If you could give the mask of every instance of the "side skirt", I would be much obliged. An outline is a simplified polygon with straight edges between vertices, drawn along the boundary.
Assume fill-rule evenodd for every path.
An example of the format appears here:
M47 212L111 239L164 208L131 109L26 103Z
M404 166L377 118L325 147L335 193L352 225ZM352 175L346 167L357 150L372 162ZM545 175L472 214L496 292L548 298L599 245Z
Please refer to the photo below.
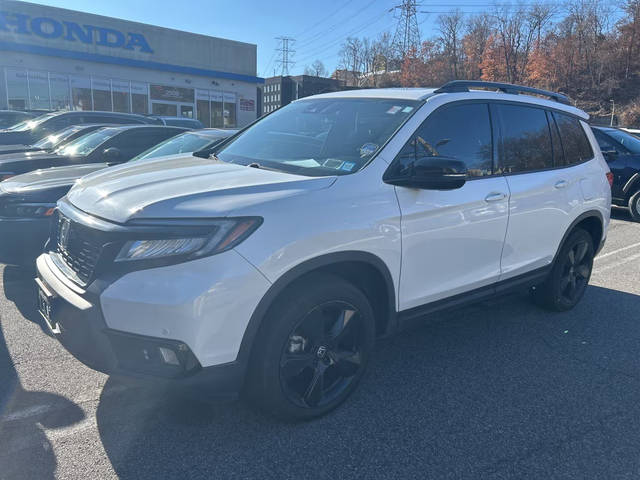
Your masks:
M398 322L400 331L427 319L423 317L436 312L458 308L497 296L506 294L513 291L526 289L538 285L544 281L551 270L553 264L490 285L455 295L451 297L439 300L398 312Z

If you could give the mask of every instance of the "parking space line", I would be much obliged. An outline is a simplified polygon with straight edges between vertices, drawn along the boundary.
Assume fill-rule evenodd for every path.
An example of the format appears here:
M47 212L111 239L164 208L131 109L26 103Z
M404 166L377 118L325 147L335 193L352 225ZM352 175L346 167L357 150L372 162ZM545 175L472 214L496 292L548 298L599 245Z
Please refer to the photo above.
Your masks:
M597 256L595 260L599 260L621 252L624 251L640 246L640 242L635 243L612 251L605 254L604 254Z

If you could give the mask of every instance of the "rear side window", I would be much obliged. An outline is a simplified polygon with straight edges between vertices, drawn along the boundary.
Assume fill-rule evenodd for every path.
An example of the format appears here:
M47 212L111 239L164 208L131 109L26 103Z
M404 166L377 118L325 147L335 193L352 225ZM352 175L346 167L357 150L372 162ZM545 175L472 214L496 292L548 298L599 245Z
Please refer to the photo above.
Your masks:
M525 106L505 104L497 104L495 107L501 123L502 139L502 169L505 174L539 170L553 167L553 157L550 131L545 111L543 109Z
M469 103L446 106L435 111L421 125L408 143L403 147L396 160L396 171L398 175L402 175L402 171L410 168L411 164L418 158L437 156L449 157L466 162L469 177L479 177L491 175L492 171L493 158L491 125L489 115L488 105L479 103Z
M579 120L574 117L556 112L553 115L559 130L564 152L564 166L568 166L578 164L593 158L594 155L587 137Z

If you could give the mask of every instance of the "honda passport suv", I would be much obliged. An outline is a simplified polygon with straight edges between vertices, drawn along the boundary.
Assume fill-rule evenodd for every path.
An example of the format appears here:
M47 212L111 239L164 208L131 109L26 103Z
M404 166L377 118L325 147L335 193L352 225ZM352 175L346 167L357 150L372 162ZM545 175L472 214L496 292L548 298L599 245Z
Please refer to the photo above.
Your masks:
M575 108L560 94L505 84L457 81L436 89L383 89L329 93L301 99L264 117L223 143L210 158L154 159L118 166L82 178L58 204L54 231L45 252L37 260L40 311L61 343L86 365L109 374L150 379L222 395L244 393L274 415L298 419L320 416L343 402L356 388L371 358L374 341L431 312L519 288L531 289L535 302L555 311L571 310L582 297L591 274L594 256L605 240L611 207L610 173L583 112Z

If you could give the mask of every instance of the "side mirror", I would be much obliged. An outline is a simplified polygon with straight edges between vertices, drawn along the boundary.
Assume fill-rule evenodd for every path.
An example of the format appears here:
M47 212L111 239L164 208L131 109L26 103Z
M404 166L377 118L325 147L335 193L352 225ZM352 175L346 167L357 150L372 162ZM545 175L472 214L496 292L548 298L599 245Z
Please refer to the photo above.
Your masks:
M467 171L466 164L462 161L449 157L423 157L416 159L410 167L408 174L404 173L400 176L394 176L382 179L387 183L405 187L432 190L451 190L460 188L465 184L467 177Z
M114 162L112 163L114 163L123 161L122 160L122 153L119 148L113 147L112 147L105 149L103 152L104 160L108 163Z
M602 152L603 155L607 161L613 161L618 156L618 152L615 150L607 150Z

